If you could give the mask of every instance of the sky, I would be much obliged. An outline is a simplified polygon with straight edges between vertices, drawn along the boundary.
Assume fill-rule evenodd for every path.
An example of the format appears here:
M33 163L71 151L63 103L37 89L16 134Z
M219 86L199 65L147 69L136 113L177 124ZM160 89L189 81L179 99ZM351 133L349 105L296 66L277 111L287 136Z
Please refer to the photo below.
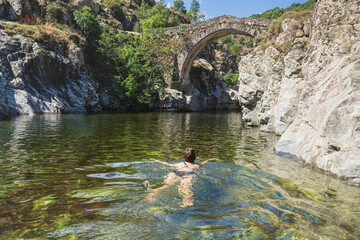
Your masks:
M200 4L201 11L205 13L207 19L212 18L223 15L230 15L240 17L248 17L253 14L260 13L272 8L277 7L284 8L289 6L295 2L299 3L303 3L308 0L199 0ZM189 9L192 0L184 0L186 9ZM165 0L165 3L169 4L173 4L173 0Z

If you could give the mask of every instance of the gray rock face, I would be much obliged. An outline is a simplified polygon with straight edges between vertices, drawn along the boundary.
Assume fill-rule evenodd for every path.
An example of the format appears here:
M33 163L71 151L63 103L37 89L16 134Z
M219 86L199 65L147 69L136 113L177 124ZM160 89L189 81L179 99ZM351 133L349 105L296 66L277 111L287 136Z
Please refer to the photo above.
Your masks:
M50 113L83 113L95 111L101 111L100 100L97 94L97 85L86 73L83 68L83 58L81 50L75 45L71 45L66 56L50 50L36 43L32 44L25 38L21 36L17 36L13 38L0 30L0 86L0 110L2 118L22 114L29 114L27 115Z
M294 120L301 91L295 87L304 83L304 77L302 71L302 64L306 54L309 39L305 36L305 28L308 28L309 21L301 22L294 19L285 19L282 23L282 31L279 35L274 37L274 44L263 50L258 47L252 52L242 57L239 66L239 96L240 102L243 108L243 118L246 124L253 126L258 126L265 131L274 132L280 136L284 132ZM278 47L282 45L289 45L289 49L285 51ZM297 34L301 30L302 34Z
M244 108L244 119L250 125L260 125L261 129L274 132L282 136L275 148L276 152L281 155L300 159L307 163L344 178L350 179L350 184L359 185L360 173L360 28L358 27L360 18L360 2L356 0L318 0L313 18L300 24L293 20L284 20L283 25L283 31L276 39L276 43L291 41L292 48L287 54L277 53L271 46L264 52L257 51L246 56L242 60L239 68L240 74L239 98Z
M360 1L341 1L323 0L318 2L313 19L310 47L302 70L306 78L306 82L301 86L294 86L301 91L298 113L295 121L283 135L276 147L276 151L290 154L302 159L306 162L344 178L360 178L360 144L359 140L360 122L360 32L355 25L359 23L360 15Z
M34 10L37 11L38 3L36 0L0 0L0 18L4 19L13 20L22 20L27 14L29 17ZM36 5L36 6L37 7L34 6L32 5Z

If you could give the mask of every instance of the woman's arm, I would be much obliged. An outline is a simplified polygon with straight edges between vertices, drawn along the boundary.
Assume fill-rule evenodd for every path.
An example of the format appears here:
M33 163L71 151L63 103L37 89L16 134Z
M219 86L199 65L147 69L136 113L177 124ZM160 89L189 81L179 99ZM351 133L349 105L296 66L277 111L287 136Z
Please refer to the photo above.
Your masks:
M213 159L209 159L202 162L201 161L200 167L204 166L205 165L210 161L214 161L219 159L214 158Z
M173 164L168 164L170 163L160 161L152 158L150 158L150 160L160 163L166 166L173 166Z

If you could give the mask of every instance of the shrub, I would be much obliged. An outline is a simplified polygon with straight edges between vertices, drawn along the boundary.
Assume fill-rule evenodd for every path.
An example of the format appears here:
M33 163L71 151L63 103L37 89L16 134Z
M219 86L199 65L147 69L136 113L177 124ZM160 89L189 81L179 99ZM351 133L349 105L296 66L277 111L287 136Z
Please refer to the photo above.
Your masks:
M234 45L230 47L230 51L231 51L233 55L237 56L241 56L240 55L243 49L243 45L239 44L234 44Z
M224 43L222 44L226 44L227 45L231 43L232 39L233 38L229 35L227 35L219 39Z
M114 17L120 21L124 19L125 17L123 10L123 9L125 2L124 0L104 0L103 2L104 6L110 9L114 13Z
M290 51L292 47L292 43L291 41L287 41L287 42L282 43L278 45L275 45L275 48L281 52L286 53L290 52Z
M228 85L231 89L232 88L238 83L239 73L237 72L234 73L232 70L229 70L224 76L224 80Z
M46 21L50 22L55 21L62 21L62 20L64 13L62 7L56 2L49 2L46 8L46 18L45 16Z
M91 10L89 7L85 6L84 6L81 11L76 10L74 13L74 19L77 24L81 29L83 31L85 35L89 35L98 34L101 32L101 28L99 22L96 18L96 17L91 14Z
M163 30L161 29L166 26L166 22L164 20L164 16L161 14L157 13L151 17L147 19L143 19L141 23L142 25L143 31L146 32L153 31L151 30L155 29L158 31L159 29Z
M150 21L154 20L156 18L151 18L155 15L161 16L161 22L162 20L161 26L164 27L172 27L180 25L180 22L178 18L172 14L171 13L169 9L167 8L162 4L158 2L157 4L152 7L147 4L148 3L142 2L141 6L139 6L135 13L137 17L140 22L140 26L138 23L135 29L140 32L141 32L143 28L142 24L143 20L147 20L151 19Z
M74 15L74 19L76 23L81 29L86 36L88 40L90 43L96 40L96 39L99 35L101 32L101 27L99 22L96 18L96 17L91 14L91 10L89 7L85 6L86 7L83 7L81 11L76 10L73 14Z
M281 33L282 32L282 28L281 25L284 19L291 18L296 20L300 22L302 22L311 17L313 12L311 11L305 11L301 12L288 12L283 15L279 18L273 21L272 22L270 26L266 35L268 38L272 38L272 37L277 35Z
M245 43L245 39L243 36L241 38L240 36L239 43L240 44L244 45Z
M185 31L185 27L184 26L180 26L177 32L179 34L183 34Z
M264 50L273 44L270 43L272 42L266 42L268 41L264 40L260 42L259 45L262 50Z
M285 9L277 7L266 11L263 13L259 14L255 14L250 17L253 17L262 18L277 19L281 17L284 14L288 12L295 12L308 11L312 11L314 8L315 4L315 0L308 0L308 1L302 4L298 3L293 3L292 5Z
M245 46L251 48L249 47L253 47L253 39L254 38L250 37L249 42L248 40L245 44Z
M219 39L224 43L222 44L224 44L229 48L234 45L236 44L236 40L230 35L227 35Z

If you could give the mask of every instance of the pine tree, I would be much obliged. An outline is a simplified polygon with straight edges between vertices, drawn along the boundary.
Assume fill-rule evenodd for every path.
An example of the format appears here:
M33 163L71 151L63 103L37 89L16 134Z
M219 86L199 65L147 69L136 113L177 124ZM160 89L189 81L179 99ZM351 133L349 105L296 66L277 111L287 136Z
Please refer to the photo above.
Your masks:
M176 10L182 13L186 14L187 11L185 7L184 2L183 0L175 0L174 3L173 7L174 9L175 10Z

